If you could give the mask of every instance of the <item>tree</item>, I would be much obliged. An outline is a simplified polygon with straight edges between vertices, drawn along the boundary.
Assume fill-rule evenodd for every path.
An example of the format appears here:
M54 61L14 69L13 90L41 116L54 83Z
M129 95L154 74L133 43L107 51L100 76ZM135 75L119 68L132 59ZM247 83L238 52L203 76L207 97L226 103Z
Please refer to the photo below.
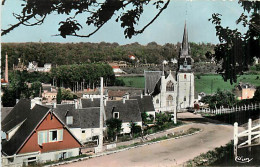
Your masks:
M37 81L35 82L33 82L30 89L31 93L32 96L35 97L40 97L41 92L39 91L42 91L42 86L41 82Z
M56 100L57 104L61 104L62 98L61 88L58 88L58 91Z
M145 29L152 24L167 7L170 2L170 0L165 1L161 0L150 1L150 0L108 0L102 1L90 0L80 0L82 1L74 0L39 0L27 0L21 5L24 6L20 14L14 14L14 16L18 21L17 23L12 25L8 28L2 31L1 35L5 35L17 27L21 25L30 26L41 25L45 20L47 16L54 13L61 14L65 14L69 15L67 19L59 23L60 26L58 30L61 33L57 34L65 38L68 36L85 37L89 37L94 34L114 16L116 17L115 21L121 23L121 27L125 29L124 34L126 38L130 38L133 36L144 32ZM153 4L158 12L141 30L137 30L136 26L137 26L141 15L143 14L145 5L148 5L149 3ZM78 34L79 31L83 29L83 24L78 21L77 18L78 15L82 15L87 16L85 22L87 26L93 26L97 29L85 35ZM3 4L6 1L2 1Z
M230 83L237 82L237 75L242 74L249 69L249 65L253 64L253 58L255 57L260 58L260 17L259 13L260 7L260 1L247 1L239 0L239 2L244 9L245 12L243 12L236 22L237 24L242 23L243 26L248 28L247 32L243 34L237 30L238 29L233 30L228 27L223 27L221 24L221 14L216 13L212 14L212 18L208 20L215 24L216 34L219 38L220 44L216 45L214 50L214 54L209 52L205 55L209 58L214 57L217 62L222 64L222 67L217 72L221 73L225 81L230 80Z
M140 126L135 123L131 121L130 126L131 132L130 132L132 137L134 137L135 134L139 134L143 131L142 130L141 126Z
M260 89L259 85L256 89L256 90L254 94L253 101L256 102L260 102Z
M231 107L237 104L237 99L236 101L235 95L228 91L220 91L220 89L218 89L216 93L213 95L208 95L202 98L200 101L201 102L208 104L211 109L215 109L216 107L219 108L223 106L224 107Z
M114 141L116 140L117 142L117 135L121 132L122 128L121 130L122 126L122 120L116 119L117 118L113 118L106 120L107 130L108 138L112 139Z
M155 116L156 124L160 130L161 129L162 129L164 124L167 122L170 122L171 120L171 115L167 113L156 113L156 118Z

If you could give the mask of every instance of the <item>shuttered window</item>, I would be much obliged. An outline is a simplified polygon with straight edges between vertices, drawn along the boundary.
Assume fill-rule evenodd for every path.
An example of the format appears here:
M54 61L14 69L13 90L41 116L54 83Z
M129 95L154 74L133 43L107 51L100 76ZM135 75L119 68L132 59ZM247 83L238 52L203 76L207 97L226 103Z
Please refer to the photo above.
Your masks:
M63 139L63 129L60 129L56 132L58 132L58 141L62 141Z
M47 143L48 141L48 139L47 134L48 136L48 131L39 131L38 134L38 144L41 145L43 144L41 143Z

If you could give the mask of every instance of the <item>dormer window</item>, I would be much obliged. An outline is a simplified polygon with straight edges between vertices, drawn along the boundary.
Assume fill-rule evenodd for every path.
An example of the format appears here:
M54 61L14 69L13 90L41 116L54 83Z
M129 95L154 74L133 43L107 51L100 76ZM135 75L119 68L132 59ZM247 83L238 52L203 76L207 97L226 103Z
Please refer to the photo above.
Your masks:
M67 116L66 119L66 124L69 125L73 124L73 116Z
M114 112L113 114L113 118L118 119L119 119L119 112Z

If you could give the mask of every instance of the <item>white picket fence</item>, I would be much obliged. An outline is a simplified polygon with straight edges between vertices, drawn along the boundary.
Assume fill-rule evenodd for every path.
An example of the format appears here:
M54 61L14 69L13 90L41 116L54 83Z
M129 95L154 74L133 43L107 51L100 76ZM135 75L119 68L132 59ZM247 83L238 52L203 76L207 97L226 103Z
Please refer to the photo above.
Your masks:
M207 109L196 110L195 113L200 113L211 114L216 115L227 114L241 111L254 110L260 109L260 103L258 104L253 104L241 106L238 106L230 108L226 108L212 109L209 108Z
M252 127L252 121L250 118L248 124L248 129L239 133L238 132L238 124L236 121L234 124L234 155L237 156L237 149L243 146L250 146L252 142L252 140L254 140L258 138L259 138L259 143L260 141L260 121L256 126ZM246 136L249 138L246 141L240 144L238 144L238 141L239 137L244 137Z

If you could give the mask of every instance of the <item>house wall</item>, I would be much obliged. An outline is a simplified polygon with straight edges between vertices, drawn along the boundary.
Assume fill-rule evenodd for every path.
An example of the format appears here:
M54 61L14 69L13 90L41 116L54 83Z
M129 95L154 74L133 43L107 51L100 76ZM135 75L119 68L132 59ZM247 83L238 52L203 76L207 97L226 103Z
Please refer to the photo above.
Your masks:
M122 129L123 129L121 133L130 133L131 131L130 126L130 122L125 122L123 123L122 124ZM142 122L135 122L136 124L137 125L142 127Z
M256 90L257 89L247 88L246 89L242 89L242 98L240 99L250 99L254 97L254 94Z
M70 128L70 129L73 134L79 141L83 143L89 141L91 141L93 136L98 136L99 134L100 128L87 128L83 129L79 128ZM85 131L85 133L82 133L82 131ZM104 127L103 132L105 129Z
M21 167L25 165L28 165L28 162L31 161L27 159L29 158L33 158L34 157L36 158L32 161L36 161L38 163L44 163L50 161L55 161L59 160L59 154L65 153L65 158L69 158L71 157L78 156L80 151L80 149L78 148L74 148L72 149L68 149L57 151L50 152L44 153L37 152L29 153L25 153L17 155L11 156L7 156L9 157L3 156L2 159L2 166L5 167L15 166L16 167ZM13 158L13 161L11 162L7 159L10 159Z
M49 113L43 121L37 129L36 127L36 131L34 131L32 135L23 146L18 153L19 154L33 152L40 151L41 153L53 151L58 150L60 150L69 149L82 147L80 145L75 138L71 135L69 131L63 127L63 126L55 116L52 117L52 120L51 118L51 114ZM60 141L53 142L43 143L41 147L38 143L38 132L44 130L54 130L57 129L63 129L63 139L64 140Z

